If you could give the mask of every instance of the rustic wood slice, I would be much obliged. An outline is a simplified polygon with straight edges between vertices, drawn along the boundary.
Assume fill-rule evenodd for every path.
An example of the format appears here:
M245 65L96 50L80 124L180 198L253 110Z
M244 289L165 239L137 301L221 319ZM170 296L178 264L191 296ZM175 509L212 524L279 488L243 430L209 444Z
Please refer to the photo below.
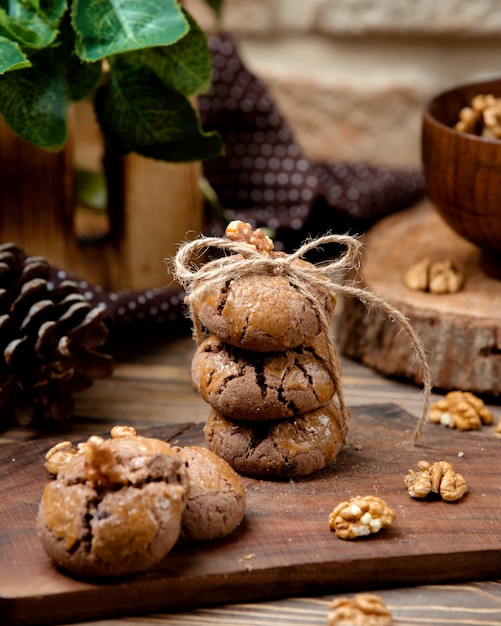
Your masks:
M423 342L429 357L434 387L438 390L458 389L496 396L501 393L501 282L485 274L480 265L480 250L460 237L449 228L428 202L384 219L368 233L364 261L361 272L362 283L406 315ZM338 347L344 355L359 361L383 374L421 382L420 367L410 346L407 336L386 315L372 311L368 313L366 307L355 299L345 299L343 312L337 316L335 332ZM404 283L405 270L428 256L432 261L451 260L465 276L464 289L454 294L438 295L410 289Z
M293 481L274 482L243 478L248 497L245 521L227 540L174 549L154 570L106 583L76 579L59 572L49 561L36 535L35 518L45 483L51 479L43 466L45 451L55 442L46 440L3 445L0 449L0 614L2 626L64 623L163 610L170 611L208 605L299 594L343 593L347 590L456 581L491 579L501 576L501 493L499 489L500 442L493 437L493 426L466 433L427 423L421 447L409 444L416 419L393 404L360 406L352 410L349 443L330 467L310 477ZM343 541L328 529L328 515L337 504L356 495L378 495L398 513L393 525L379 534L355 541ZM417 469L418 460L449 460L468 482L470 493L454 504L439 499L420 502L409 497L402 479L409 468ZM202 425L182 424L150 429L140 432L186 445L203 445Z

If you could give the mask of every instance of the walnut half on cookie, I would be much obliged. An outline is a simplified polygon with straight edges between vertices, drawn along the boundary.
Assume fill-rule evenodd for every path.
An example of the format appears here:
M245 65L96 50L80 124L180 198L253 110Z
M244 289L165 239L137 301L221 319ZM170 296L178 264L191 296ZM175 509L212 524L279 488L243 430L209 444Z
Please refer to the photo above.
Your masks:
M225 232L226 237L231 241L238 242L247 243L255 247L256 250L262 254L270 254L274 247L274 244L271 238L266 235L260 227L254 230L250 224L238 220L234 220L227 225Z
M76 456L83 453L83 445L74 446L70 441L63 441L55 445L48 450L45 456L45 468L52 474L57 475L62 468L71 460Z

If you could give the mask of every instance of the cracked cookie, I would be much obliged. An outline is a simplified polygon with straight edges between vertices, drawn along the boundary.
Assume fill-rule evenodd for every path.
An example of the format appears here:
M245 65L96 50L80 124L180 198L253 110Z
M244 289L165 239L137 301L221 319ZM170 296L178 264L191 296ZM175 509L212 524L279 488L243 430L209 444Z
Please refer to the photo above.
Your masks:
M333 461L344 445L347 433L339 408L335 402L330 402L315 411L284 420L264 422L233 420L212 409L204 428L205 437L211 450L230 464L237 472L250 476L272 478L287 478L305 476L321 469Z
M320 333L322 328L320 319L311 300L304 295L283 276L274 274L247 274L223 282L204 298L193 302L193 311L205 328L225 342L244 349L258 352L281 351L301 345ZM332 316L336 302L335 297L326 286L325 290L316 287L313 292L319 306L323 307L328 318ZM293 263L310 265L300 259Z
M46 485L39 508L37 523L39 537L46 552L60 568L79 575L114 576L145 570L161 560L173 547L180 534L182 514L186 505L189 481L186 465L177 453L164 441L134 435L108 439L92 436L84 445L82 453L69 460L59 471L56 479Z
M190 482L187 504L183 514L180 541L184 543L205 541L219 539L225 537L234 531L240 524L244 518L246 505L246 494L241 479L229 464L209 450L198 446L173 447L187 465Z
M192 361L192 380L197 390L209 405L224 415L235 419L254 420L284 419L315 410L329 401L335 393L335 384L327 366L328 352L325 335L319 334L307 345L280 352L251 352L231 346L213 335L207 338L198 348Z

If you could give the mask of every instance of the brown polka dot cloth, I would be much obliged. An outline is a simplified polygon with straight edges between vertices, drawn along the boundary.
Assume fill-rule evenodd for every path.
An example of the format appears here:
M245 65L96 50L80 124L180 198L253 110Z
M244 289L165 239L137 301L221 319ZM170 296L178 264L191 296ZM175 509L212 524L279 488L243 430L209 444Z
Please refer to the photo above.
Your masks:
M56 286L65 281L73 281L77 290L94 306L106 310L105 321L110 329L109 344L150 336L167 335L190 331L191 325L184 302L184 290L177 286L161 287L144 290L136 290L126 289L115 292L107 292L97 285L92 284L65 270L53 267L48 280Z
M406 169L396 170L381 166L372 166L361 163L346 164L335 161L320 163L310 161L303 156L286 121L272 100L263 82L251 73L240 59L234 38L227 33L210 38L209 43L213 58L213 82L210 91L198 100L204 129L216 129L222 136L226 149L225 155L204 164L204 173L224 208L226 221L240 219L249 222L255 227L268 227L273 230L276 247L288 251L295 249L308 237L327 233L362 232L383 216L401 209L420 199L425 191L421 173ZM93 305L106 309L111 338L131 338L143 333L178 332L180 328L191 328L183 302L184 293L179 287L155 288L142 291L125 290L109 293L61 270L54 270L52 279L57 282L71 277ZM206 235L221 235L227 223L213 219L212 214L208 212Z
M361 233L383 216L404 208L424 196L424 180L421 173L408 168L396 169L359 163L350 164L333 161L324 163L312 162L303 156L290 128L270 96L264 83L249 71L239 56L236 41L229 33L210 37L209 44L213 57L213 82L210 91L199 98L199 108L204 128L220 131L227 154L204 164L204 174L216 192L228 220L239 219L249 222L255 227L270 227L275 233L275 241L288 251L297 248L306 238L331 231L338 233ZM219 235L224 227L208 219L208 234Z

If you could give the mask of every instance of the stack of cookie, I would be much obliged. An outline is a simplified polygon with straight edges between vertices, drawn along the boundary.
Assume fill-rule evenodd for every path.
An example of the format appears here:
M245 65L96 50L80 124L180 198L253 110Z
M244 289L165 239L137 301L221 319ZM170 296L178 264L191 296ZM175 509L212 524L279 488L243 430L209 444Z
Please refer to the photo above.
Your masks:
M345 410L337 399L339 381L334 375L328 334L325 330L325 320L331 319L336 301L328 285L316 285L309 290L315 297L309 297L282 273L260 271L236 274L232 279L226 275L201 298L191 299L190 304L193 317L208 334L199 345L192 361L192 377L194 385L211 408L204 430L208 447L232 466L237 472L255 477L288 478L308 475L324 467L334 459L344 444L347 428ZM229 225L226 236L233 241L252 244L261 254L283 259L285 254L272 251L273 244L259 229L253 232L250 225L237 222ZM307 262L297 259L292 262L303 270L309 266ZM319 315L319 308L325 315L323 325Z

